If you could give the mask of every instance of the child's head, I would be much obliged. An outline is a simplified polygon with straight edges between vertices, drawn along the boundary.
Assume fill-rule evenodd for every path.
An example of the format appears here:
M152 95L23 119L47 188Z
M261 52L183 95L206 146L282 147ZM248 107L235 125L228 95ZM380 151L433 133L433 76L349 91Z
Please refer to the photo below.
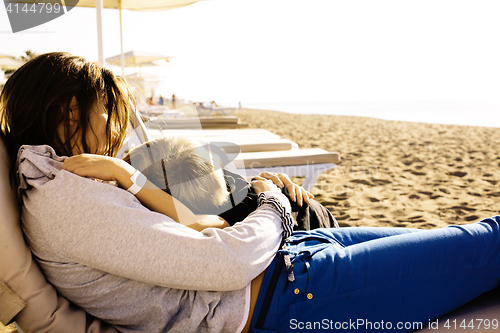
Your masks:
M217 156L210 156L210 152L202 145L188 138L171 136L173 137L162 137L139 146L130 151L123 159L144 174L148 180L189 207L194 207L199 210L222 205L228 198L229 193L225 181L221 163Z

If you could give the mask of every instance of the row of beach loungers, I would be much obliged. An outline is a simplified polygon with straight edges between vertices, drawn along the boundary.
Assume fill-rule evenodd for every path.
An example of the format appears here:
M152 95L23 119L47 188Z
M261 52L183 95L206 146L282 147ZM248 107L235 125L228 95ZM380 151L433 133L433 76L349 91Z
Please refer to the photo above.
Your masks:
M157 118L157 117L165 119L179 118L184 115L183 108L171 110L168 106L162 105L149 105L144 102L138 102L138 108L141 113L142 117L147 118ZM216 106L211 103L195 103L190 106L195 110L200 117L220 116L224 117L231 116L236 110L236 108L222 107Z
M174 129L186 129L199 128L200 126L204 129L227 129L248 128L249 124L240 122L239 118L235 116L202 116L198 117L147 117L142 117L149 129L161 129L165 128Z

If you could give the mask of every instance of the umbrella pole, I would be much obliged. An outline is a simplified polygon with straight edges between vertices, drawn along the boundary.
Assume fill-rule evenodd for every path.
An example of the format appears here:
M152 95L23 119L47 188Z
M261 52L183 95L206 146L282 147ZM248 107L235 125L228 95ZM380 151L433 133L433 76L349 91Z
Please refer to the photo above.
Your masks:
M119 6L119 10L120 26L120 33L121 51L121 63L122 77L125 77L125 72L124 74L125 68L125 57L123 47L123 41L122 22L122 1L120 0L118 2Z
M99 65L103 66L104 62L103 49L103 43L102 20L103 0L95 0L95 4L97 17L97 23L98 45L98 61Z

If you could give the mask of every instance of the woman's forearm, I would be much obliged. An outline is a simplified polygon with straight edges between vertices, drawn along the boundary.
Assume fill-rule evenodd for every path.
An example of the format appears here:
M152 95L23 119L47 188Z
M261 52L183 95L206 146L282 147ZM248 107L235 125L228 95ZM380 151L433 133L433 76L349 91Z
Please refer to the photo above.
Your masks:
M156 187L155 185L148 181L145 185L139 192L135 194L142 204L151 210L167 216L177 222L190 227L195 230L200 231L210 227L222 228L229 226L224 220L216 216L208 215L195 215L187 207L167 193ZM136 171L133 166L120 159L105 156L90 154L83 154L67 158L64 162L63 169L74 173L84 177L94 177L102 180L111 181L116 181L121 188L126 189L130 188L133 184L131 177Z
M230 225L223 219L215 215L199 215L195 214L181 202L162 190L158 188L153 184L148 181L145 187L138 192L136 195L140 202L151 210L167 216L179 223L197 231L201 231L207 228L224 228Z
M196 215L188 208L178 200L162 190L158 188L153 184L148 181L145 187L139 191L136 195L143 205L154 211L170 217L177 222L198 231L201 231L209 227L222 228L230 226L224 219L214 215Z
M141 203L151 210L170 217L175 221L184 225L188 225L196 222L195 215L186 207L180 202L167 193L158 188L148 181L144 187L134 196L141 201Z
M159 188L152 183L147 181L144 187L135 195L141 202L145 206L151 210L160 213L169 217L181 224L189 227L197 231L201 231L207 228L213 227L218 228L223 228L230 225L223 219L214 215L196 215L187 207L181 202ZM131 177L136 169L125 163L119 162L115 169L115 179L122 188L127 189L132 185Z

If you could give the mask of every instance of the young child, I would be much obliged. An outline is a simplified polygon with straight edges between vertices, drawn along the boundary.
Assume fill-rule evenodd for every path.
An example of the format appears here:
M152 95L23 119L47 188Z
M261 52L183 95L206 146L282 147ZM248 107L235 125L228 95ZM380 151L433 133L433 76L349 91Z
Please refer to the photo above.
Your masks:
M143 144L133 149L123 159L140 171L154 185L168 193L188 207L194 214L203 214L218 215L232 225L242 220L257 208L257 195L250 184L240 175L225 169L220 154L222 154L221 149L199 143L186 137L162 137ZM292 214L297 223L295 230L308 230L323 227L338 227L338 223L330 212L318 202L311 200L309 204L305 203L301 206L291 200ZM289 197L286 187L281 190Z
M224 204L229 199L229 193L226 186L222 166L218 160L213 161L209 151L200 144L186 137L173 137L162 137L143 144L130 151L123 159L142 173L153 184L171 195L193 210L202 211L205 215L209 211Z

